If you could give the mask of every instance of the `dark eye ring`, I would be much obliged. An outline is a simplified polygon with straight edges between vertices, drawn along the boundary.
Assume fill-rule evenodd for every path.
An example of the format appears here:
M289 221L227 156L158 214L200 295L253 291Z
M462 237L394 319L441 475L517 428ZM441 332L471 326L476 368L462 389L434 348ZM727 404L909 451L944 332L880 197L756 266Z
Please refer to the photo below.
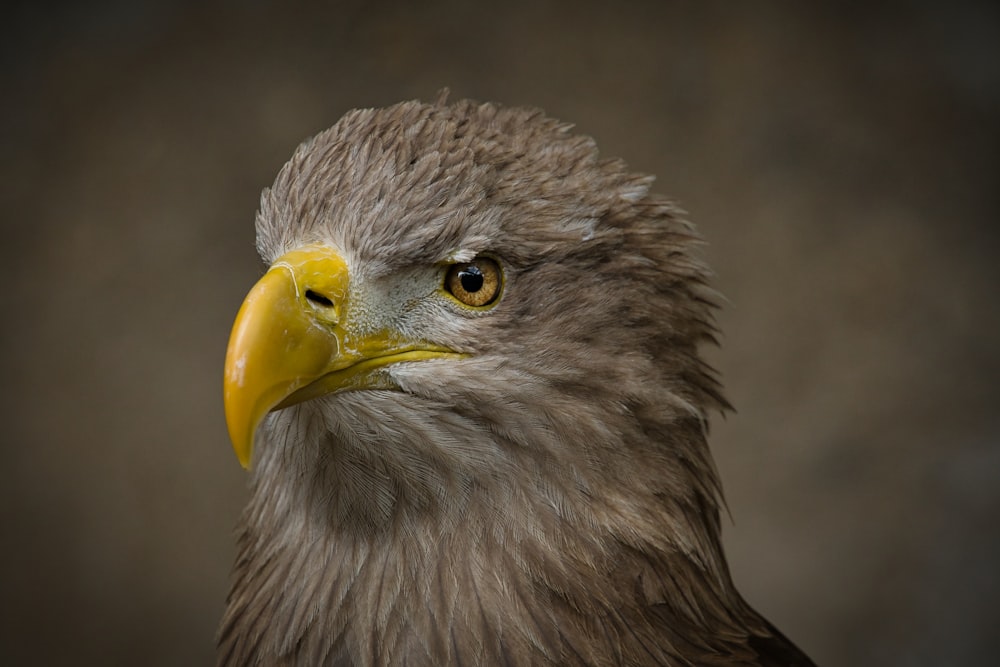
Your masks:
M479 257L471 261L452 265L446 274L444 286L447 291L463 304L474 307L481 307L488 306L496 300L501 290L502 282L502 274L499 266L496 261L487 257Z

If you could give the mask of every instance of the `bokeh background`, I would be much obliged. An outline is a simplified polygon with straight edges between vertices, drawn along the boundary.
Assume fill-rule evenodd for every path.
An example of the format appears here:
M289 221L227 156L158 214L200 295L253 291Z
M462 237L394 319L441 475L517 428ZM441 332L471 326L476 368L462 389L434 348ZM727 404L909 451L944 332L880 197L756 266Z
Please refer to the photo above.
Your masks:
M0 218L2 222L0 460L0 665L209 665L234 551L233 528L246 497L245 480L227 441L221 406L221 368L230 323L243 296L262 269L254 253L253 219L259 195L300 140L328 126L350 108L432 98L446 85L458 97L541 107L597 138L605 156L622 156L680 202L707 237L706 255L728 300L719 316L723 347L709 352L738 411L713 422L713 445L732 513L724 532L733 573L744 595L823 665L993 665L1000 613L1000 416L997 405L1000 364L1000 196L1000 12L991 1L803 3L792 0L751 3L510 0L503 2L332 2L107 0L99 2L16 2L5 10L0 77Z

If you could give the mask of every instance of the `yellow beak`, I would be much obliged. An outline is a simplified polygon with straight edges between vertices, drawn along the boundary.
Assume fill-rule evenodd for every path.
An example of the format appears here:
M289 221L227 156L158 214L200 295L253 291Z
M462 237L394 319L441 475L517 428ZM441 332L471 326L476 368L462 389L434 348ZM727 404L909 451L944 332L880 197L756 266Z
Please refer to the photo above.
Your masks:
M461 356L441 347L409 341L384 329L361 337L352 335L352 329L371 329L349 324L349 272L345 260L327 246L313 245L294 250L279 258L248 294L237 315L228 345L224 376L224 400L227 425L235 452L243 468L250 466L255 430L268 412L338 390L394 386L386 375L374 372L391 363L449 356Z

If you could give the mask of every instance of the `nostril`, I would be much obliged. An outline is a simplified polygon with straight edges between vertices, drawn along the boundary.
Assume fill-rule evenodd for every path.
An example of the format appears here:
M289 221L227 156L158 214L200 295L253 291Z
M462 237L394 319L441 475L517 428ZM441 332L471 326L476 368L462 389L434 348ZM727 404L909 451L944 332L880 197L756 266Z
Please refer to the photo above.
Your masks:
M305 293L306 298L314 303L328 307L333 306L333 301L327 297L308 288Z

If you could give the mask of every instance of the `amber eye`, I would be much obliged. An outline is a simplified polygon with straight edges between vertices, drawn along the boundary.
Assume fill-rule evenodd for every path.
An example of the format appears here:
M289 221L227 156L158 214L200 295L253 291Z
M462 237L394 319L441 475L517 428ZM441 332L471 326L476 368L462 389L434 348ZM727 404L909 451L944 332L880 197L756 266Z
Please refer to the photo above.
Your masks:
M499 265L492 259L484 257L479 257L469 262L452 265L448 270L445 280L445 289L462 303L469 306L478 307L486 306L495 301L501 290L502 276Z

